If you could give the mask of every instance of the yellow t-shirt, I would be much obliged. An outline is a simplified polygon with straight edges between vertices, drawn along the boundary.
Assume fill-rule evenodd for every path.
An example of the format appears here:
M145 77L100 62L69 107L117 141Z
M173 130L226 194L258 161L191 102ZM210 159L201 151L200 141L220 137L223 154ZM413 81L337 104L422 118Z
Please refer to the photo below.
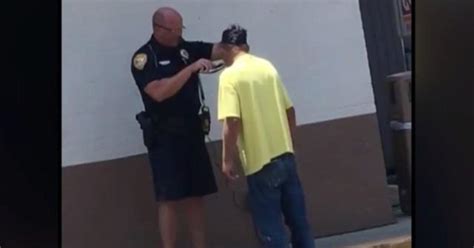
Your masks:
M233 64L222 72L219 79L218 102L218 119L221 121L228 117L237 117L241 119L242 127L238 144L241 160L245 175L250 175L262 169L265 164L269 163L271 159L286 152L293 152L293 146L286 111L289 108L293 106L291 101L277 71L269 61L250 54L242 54L236 58Z

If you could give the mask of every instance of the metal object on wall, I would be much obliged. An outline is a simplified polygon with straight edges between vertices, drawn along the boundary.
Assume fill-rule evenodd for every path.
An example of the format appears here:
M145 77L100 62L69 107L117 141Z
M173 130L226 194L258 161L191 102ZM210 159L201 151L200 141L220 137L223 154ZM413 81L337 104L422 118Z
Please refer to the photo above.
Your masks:
M395 0L395 4L396 6L395 10L397 11L396 15L398 20L398 24L400 33L400 36L406 36L411 35L412 17L412 10L411 12L412 1L410 0Z
M412 35L411 37L412 23L412 0L394 0L394 6L396 22L401 44L402 44L405 61L405 70L411 70L412 43L411 41Z
M394 146L395 166L397 173L399 189L400 204L403 212L407 214L411 214L411 190L412 186L411 181L412 160L411 149L411 117L412 113L411 102L412 83L411 76L411 71L399 73L388 76L388 82L390 83L391 109L391 120L390 125L392 129Z

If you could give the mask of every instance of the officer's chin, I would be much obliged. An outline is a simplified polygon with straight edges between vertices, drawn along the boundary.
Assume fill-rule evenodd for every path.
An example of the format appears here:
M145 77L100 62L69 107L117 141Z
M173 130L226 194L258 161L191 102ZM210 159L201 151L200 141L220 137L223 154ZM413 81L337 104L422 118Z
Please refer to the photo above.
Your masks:
M180 38L173 40L169 40L168 45L170 47L176 47L180 44L181 38Z
M175 41L173 44L176 46L177 46L183 41L185 40L181 37L183 36L179 36Z

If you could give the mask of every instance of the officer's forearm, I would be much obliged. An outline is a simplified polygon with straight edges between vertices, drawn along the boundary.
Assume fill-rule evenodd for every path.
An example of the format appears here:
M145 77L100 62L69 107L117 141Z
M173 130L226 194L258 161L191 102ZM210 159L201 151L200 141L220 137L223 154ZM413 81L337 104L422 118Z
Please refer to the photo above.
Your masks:
M160 102L165 100L175 95L184 85L193 73L191 67L188 66L172 77L166 78L152 82L147 85L144 90L150 97L156 101Z
M223 50L218 46L221 46L217 43L213 44L213 46L211 56L211 60L219 60L223 59Z

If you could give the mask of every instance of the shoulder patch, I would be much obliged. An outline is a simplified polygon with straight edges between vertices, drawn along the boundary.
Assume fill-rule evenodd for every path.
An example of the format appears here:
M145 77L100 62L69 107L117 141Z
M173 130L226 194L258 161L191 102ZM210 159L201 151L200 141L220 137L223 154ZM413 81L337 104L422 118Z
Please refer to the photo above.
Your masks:
M144 53L140 53L136 55L135 56L133 59L133 65L136 69L140 70L144 70L143 69L147 62L147 55Z

